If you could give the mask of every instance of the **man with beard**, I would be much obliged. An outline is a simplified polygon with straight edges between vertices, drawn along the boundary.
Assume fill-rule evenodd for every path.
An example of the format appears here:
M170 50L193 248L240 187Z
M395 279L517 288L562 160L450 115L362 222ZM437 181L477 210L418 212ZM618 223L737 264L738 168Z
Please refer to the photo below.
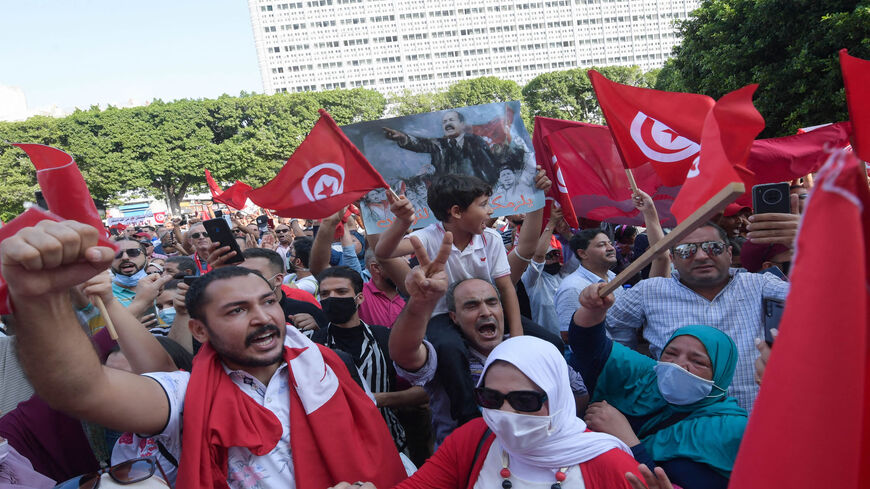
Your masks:
M369 480L381 487L393 487L406 475L381 415L363 390L354 384L346 368L332 351L314 344L295 329L285 329L283 312L269 283L259 273L240 267L221 267L194 282L186 294L185 306L190 315L190 331L203 345L190 372L178 371L138 375L102 366L76 318L67 290L104 270L112 262L113 250L97 245L98 230L80 223L43 221L36 226L23 229L0 244L0 261L18 323L17 343L24 368L36 391L48 404L75 417L119 431L153 435L180 462L176 487L196 489L247 485L263 488L328 487L342 480Z
M785 300L790 284L770 274L749 273L741 269L729 268L732 256L726 232L716 224L707 221L679 241L671 250L675 270L670 277L654 277L640 282L617 297L613 307L607 312L607 329L615 341L632 346L639 328L643 325L643 336L650 344L650 351L657 359L671 335L683 325L705 324L727 333L737 345L738 356L734 379L727 394L736 398L741 407L750 411L758 391L754 378L754 362L758 354L754 340L762 336L763 299ZM786 224L783 220L781 229L775 233L786 234ZM790 223L796 228L797 220Z
M200 276L205 274L212 270L208 262L208 257L212 243L202 223L196 223L191 225L187 235L187 241L190 249L194 250L192 257L196 265L195 275Z
M452 174L473 175L490 184L494 183L498 178L497 165L487 142L481 137L468 132L463 114L454 110L444 112L441 123L445 137L437 138L424 138L406 134L400 131L389 128L383 128L386 138L397 142L401 148L420 153L430 153L432 166L436 175Z
M111 264L111 269L113 274L112 289L115 298L136 317L141 317L145 312L154 307L153 301L159 293L160 287L171 278L156 274L148 275L144 270L146 259L142 244L138 241L127 239L121 239L116 241L118 249Z
M459 425L450 413L450 399L444 385L435 375L439 360L435 348L424 338L429 318L440 300L445 297L451 320L458 328L469 349L468 369L473 385L477 384L488 354L505 339L504 312L498 291L490 282L476 278L462 279L448 285L448 274L443 270L450 254L451 236L446 236L436 258L431 262L425 248L414 239L414 251L421 264L406 275L405 285L410 297L407 304L390 332L389 351L399 374L413 385L423 386L429 395L436 447ZM588 401L588 393L579 375L569 368L569 375L577 404L578 413L583 412ZM527 329L523 333L538 337L540 328Z
M360 306L359 311L360 318L367 323L383 325L390 329L405 305L405 301L398 292L396 285L383 271L375 256L373 248L369 248L365 254L365 267L370 273L370 280L363 285L362 291L364 300Z

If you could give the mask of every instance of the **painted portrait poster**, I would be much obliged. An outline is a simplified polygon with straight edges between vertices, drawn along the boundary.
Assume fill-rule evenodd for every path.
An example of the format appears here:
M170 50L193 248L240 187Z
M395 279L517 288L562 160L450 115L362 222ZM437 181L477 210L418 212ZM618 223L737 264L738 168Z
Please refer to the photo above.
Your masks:
M427 204L428 187L436 176L451 173L477 176L494 187L491 202L495 217L529 212L544 206L544 193L534 188L535 160L530 137L520 116L520 102L514 101L475 106L354 124L341 127L345 133L397 193L406 195L416 209L415 228L424 227L436 221ZM384 189L376 189L361 199L361 210L368 234L382 233L393 220Z

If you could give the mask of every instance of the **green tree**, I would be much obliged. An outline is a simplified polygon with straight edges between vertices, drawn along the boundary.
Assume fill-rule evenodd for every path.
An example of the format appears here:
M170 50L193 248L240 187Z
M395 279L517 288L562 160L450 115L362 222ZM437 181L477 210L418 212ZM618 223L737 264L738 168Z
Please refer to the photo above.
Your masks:
M577 68L569 70L549 72L540 75L531 80L523 89L523 95L531 115L584 122L603 123L603 117L592 86L587 75L588 68ZM616 82L639 87L650 88L654 85L658 70L644 73L639 67L607 66L609 67L594 68L607 78Z
M509 80L503 80L492 76L459 81L453 84L446 90L445 95L448 107L459 107L517 100L522 100L522 90L516 82Z
M389 102L390 106L388 115L392 117L404 116L439 111L449 108L446 96L443 91L418 93L413 93L406 89L401 95L395 95L391 97Z
M870 1L838 0L821 2L810 0L705 0L689 19L680 24L681 44L674 49L675 56L664 68L656 87L660 89L701 93L717 98L728 92L752 83L758 83L760 87L755 97L755 104L767 122L763 137L793 134L799 127L845 119L847 115L837 54L839 49L847 47L852 55L870 59Z

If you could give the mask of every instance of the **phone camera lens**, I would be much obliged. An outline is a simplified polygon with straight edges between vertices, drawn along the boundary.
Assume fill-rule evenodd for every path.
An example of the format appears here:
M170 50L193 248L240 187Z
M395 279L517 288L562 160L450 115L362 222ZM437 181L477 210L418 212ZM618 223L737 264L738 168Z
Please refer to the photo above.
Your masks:
M781 190L771 188L766 190L762 194L762 201L769 205L774 205L778 203L782 200L783 196Z

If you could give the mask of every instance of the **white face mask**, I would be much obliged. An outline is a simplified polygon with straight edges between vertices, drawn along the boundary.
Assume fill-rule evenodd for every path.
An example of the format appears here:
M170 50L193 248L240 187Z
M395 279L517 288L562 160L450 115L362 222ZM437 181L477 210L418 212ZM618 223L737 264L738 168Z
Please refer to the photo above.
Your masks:
M543 441L553 432L551 420L552 416L541 416L522 414L495 409L482 408L482 415L486 423L495 434L503 447L510 451L519 452Z
M663 397L668 403L678 405L689 405L706 398L720 397L724 395L725 391L714 384L712 380L703 379L691 373L674 363L659 361L654 368L657 376L657 382L659 390ZM722 392L714 396L709 395L714 387Z

